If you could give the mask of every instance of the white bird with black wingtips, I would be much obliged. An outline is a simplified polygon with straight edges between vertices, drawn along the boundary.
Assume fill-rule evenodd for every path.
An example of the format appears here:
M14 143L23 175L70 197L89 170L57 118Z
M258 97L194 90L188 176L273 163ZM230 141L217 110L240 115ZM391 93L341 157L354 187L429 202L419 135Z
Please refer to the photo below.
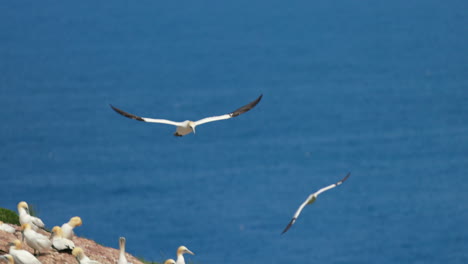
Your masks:
M283 231L282 234L283 234L288 231L288 230L295 222L298 217L305 206L311 204L315 202L319 194L320 194L341 184L345 181L347 180L350 175L350 173L348 173L344 178L336 183L323 188L312 194L308 196L308 198L303 202L295 213L292 219Z
M27 203L23 201L21 201L18 205L17 207L19 215L19 221L21 225L25 224L26 223L30 224L33 230L37 231L39 229L43 229L44 225L43 221L39 218L34 216L31 216L29 211L29 207Z
M211 122L228 119L238 116L250 110L256 106L260 101L263 95L260 95L256 100L246 105L241 107L230 113L218 116L214 116L201 119L197 121L193 121L187 120L182 122L178 122L164 119L159 119L147 118L134 115L126 112L111 105L110 105L113 110L122 115L128 118L140 121L152 123L159 123L173 125L177 127L174 136L180 137L188 134L192 132L195 133L195 127L199 125Z

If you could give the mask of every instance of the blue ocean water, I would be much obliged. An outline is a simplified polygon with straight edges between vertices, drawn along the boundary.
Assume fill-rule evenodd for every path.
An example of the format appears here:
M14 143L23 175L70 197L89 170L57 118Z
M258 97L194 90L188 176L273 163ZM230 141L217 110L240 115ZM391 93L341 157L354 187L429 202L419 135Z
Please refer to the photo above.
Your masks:
M320 1L237 1L229 3L214 1L116 1L108 2L4 1L0 3L0 99L2 118L0 133L0 172L2 184L0 206L16 210L17 202L24 200L33 205L48 227L62 224L76 214L85 222L75 232L107 246L118 247L118 236L127 237L127 251L134 255L157 261L175 257L176 248L183 244L197 254L187 259L199 263L468 263L468 184L466 180L468 160L468 22L466 1ZM173 137L174 127L133 121L118 115L109 108L110 103L127 111L144 116L182 121L227 113L263 94L264 98L255 109L237 118L199 126L196 133L180 138ZM306 208L288 233L279 235L301 202L312 192L345 176L349 170L351 177L345 184L322 195L314 205Z

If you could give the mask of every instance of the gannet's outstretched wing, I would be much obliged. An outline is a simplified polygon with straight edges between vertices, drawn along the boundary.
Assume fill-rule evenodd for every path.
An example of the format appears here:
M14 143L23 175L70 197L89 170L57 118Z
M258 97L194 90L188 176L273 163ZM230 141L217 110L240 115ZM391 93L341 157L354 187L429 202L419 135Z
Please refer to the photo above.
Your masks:
M197 125L199 125L210 122L222 120L232 118L240 115L250 110L256 106L260 101L263 95L260 95L256 100L248 104L237 109L230 113L219 116L216 116L204 118L199 120L194 123Z
M308 196L308 198L303 202L295 213L292 219L283 231L282 234L283 234L288 231L290 227L294 224L296 220L299 216L301 212L306 205L311 204L315 201L318 195L341 184L345 181L347 180L350 175L350 173L348 173L344 178L336 183L323 188L322 188L316 192Z
M133 119L138 121L142 121L152 123L159 123L172 125L177 126L181 126L182 124L182 122L177 122L169 120L163 119L155 119L142 117L134 115L117 108L112 105L110 105L113 110L122 115L128 118Z

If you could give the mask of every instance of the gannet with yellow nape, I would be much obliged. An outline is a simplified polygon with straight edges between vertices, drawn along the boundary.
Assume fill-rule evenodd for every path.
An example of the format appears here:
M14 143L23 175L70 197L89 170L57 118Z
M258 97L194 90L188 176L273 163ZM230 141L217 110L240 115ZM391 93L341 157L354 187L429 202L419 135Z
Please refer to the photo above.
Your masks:
M22 246L21 242L18 240L16 240L11 243L9 243L10 247L9 249L9 253L13 258L15 263L18 264L41 264L41 262L34 256L29 252L23 249Z
M58 226L54 226L52 229L51 235L52 239L52 247L58 251L61 252L66 252L71 253L75 246L74 242L68 239L63 237L63 233L62 229Z
M74 235L74 233L73 229L78 226L80 226L82 225L82 221L80 217L76 216L74 217L72 217L69 221L61 226L62 231L63 233L63 237L68 239L72 239Z
M125 256L125 251L126 239L124 237L120 237L119 240L119 249L120 247L119 255L119 259L117 264L133 264L129 262L128 262Z
M341 184L345 181L347 180L350 175L350 173L348 173L344 178L336 183L323 188L312 194L308 196L308 198L303 202L295 213L292 219L283 231L282 234L283 234L288 231L288 230L295 222L298 217L305 206L311 204L315 202L319 194L335 187Z
M195 127L202 124L210 122L228 119L238 116L252 109L258 104L262 97L261 94L256 100L248 104L237 109L230 113L218 116L209 117L201 119L197 121L192 121L188 120L181 122L177 122L169 120L163 119L155 119L142 117L134 115L124 111L117 108L112 105L110 105L113 110L122 115L128 118L140 121L152 123L159 123L173 125L177 127L174 136L180 137L188 134L192 132L195 133Z
M0 259L2 259L6 261L7 263L8 264L14 264L14 260L12 256L9 254L4 255L0 256Z
M165 264L176 264L175 260L171 259L167 259L164 263Z
M10 233L14 233L16 231L15 228L14 228L11 226L7 224L6 224L2 221L0 221L0 231L4 231Z
M49 239L49 238L33 230L32 229L30 224L27 223L22 225L21 230L22 228L23 238L27 245L34 249L34 253L36 254L36 249L39 255L41 251L45 251L51 249L52 243Z
M185 264L185 260L183 254L189 253L187 254L195 255L194 253L189 250L189 249L184 246L180 246L177 251L177 257L176 264Z
M29 208L28 204L23 201L19 203L17 207L19 215L19 221L21 225L25 224L26 223L30 224L33 230L37 231L38 229L42 229L44 228L44 224L42 220L40 218L36 217L30 215Z
M75 256L77 260L80 264L101 264L100 262L93 260L89 259L85 254L82 248L78 247L75 247L72 252L73 256Z

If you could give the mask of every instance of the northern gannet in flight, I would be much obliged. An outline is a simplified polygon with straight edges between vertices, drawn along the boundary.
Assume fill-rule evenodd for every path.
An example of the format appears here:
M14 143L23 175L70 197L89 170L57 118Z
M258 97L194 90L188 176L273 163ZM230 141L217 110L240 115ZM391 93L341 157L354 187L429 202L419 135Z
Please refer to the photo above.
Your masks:
M335 187L343 183L350 176L349 172L344 178L336 183L323 188L312 194L308 196L308 198L303 202L295 213L291 221L290 222L283 231L282 234L283 234L288 231L288 230L295 222L298 217L305 206L311 204L315 202L319 194Z
M140 121L148 122L153 123L159 123L173 125L177 127L174 135L179 137L183 136L192 132L195 133L195 127L202 124L210 122L228 119L238 116L252 109L258 104L262 97L261 94L256 100L248 104L237 109L230 113L218 116L214 116L201 119L197 121L192 121L188 120L181 122L177 122L164 119L155 119L142 117L131 114L117 108L112 105L110 105L113 110L122 115L128 118L134 119Z
M120 249L118 263L116 264L130 264L132 263L128 262L125 256L125 249L126 239L124 237L120 237L119 240L119 247Z
M177 251L177 259L176 264L185 264L185 260L183 254L187 253L192 255L196 255L194 253L189 250L189 249L184 246L180 246Z
M30 215L29 210L28 204L23 201L19 203L17 207L19 215L19 221L21 225L27 223L31 225L32 229L37 231L40 227L42 229L44 228L44 224L40 218L36 217Z
M16 231L15 228L14 228L11 226L7 224L6 224L2 221L0 221L0 230L3 231L10 233L14 233Z
M61 252L67 252L71 253L75 246L74 242L68 239L63 237L63 233L62 229L58 226L54 226L52 229L51 235L52 239L52 247L58 251Z
M2 259L6 261L7 263L8 264L14 264L14 260L12 256L13 255L7 254L5 255L0 256L0 259Z
M82 248L78 247L75 247L72 252L72 254L76 257L77 261L81 264L101 264L100 262L93 260L89 259L85 254Z
M62 231L63 233L63 237L68 239L72 239L74 235L73 229L77 226L81 226L82 225L82 221L80 217L77 216L70 218L69 222L66 223L61 226Z
M23 233L23 238L28 246L29 246L34 249L35 256L36 254L36 249L39 255L41 251L51 249L52 243L49 239L49 238L39 233L38 233L32 229L30 224L26 223L27 224L23 224L21 228Z
M13 241L15 242L10 243L9 253L13 258L15 263L24 264L41 264L41 262L34 256L29 252L23 249L22 250L22 245L20 241L18 240Z

